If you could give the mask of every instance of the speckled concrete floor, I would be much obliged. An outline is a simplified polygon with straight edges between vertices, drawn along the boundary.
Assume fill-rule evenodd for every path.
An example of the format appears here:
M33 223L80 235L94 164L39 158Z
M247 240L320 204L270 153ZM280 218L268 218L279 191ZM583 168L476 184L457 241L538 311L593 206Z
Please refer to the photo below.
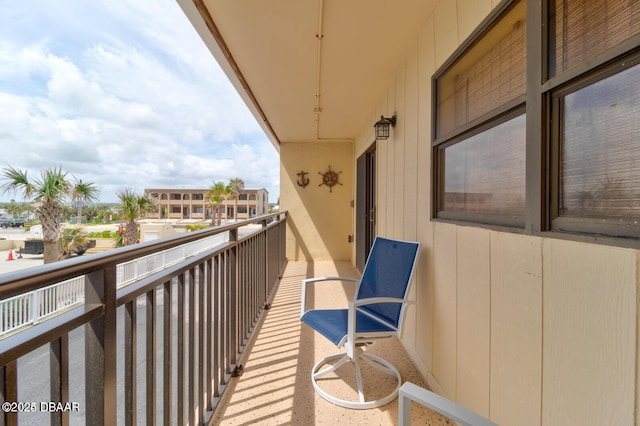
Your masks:
M315 393L311 384L310 372L314 364L325 356L343 351L299 321L301 281L307 277L322 276L357 276L355 269L347 262L323 262L317 263L293 262L288 264L270 309L259 325L257 337L249 346L244 357L244 375L232 380L219 405L214 418L214 424L219 425L397 425L397 399L380 408L365 410L355 410L343 408L330 403ZM404 381L409 381L426 388L426 384L396 338L380 342L366 350L387 360L398 368ZM333 282L316 285L320 288L307 296L308 307L323 308L344 306L353 293L351 284ZM355 380L349 372L341 372L341 378L324 380L323 388L348 397L357 395L354 390ZM413 425L449 425L453 422L427 409L414 404L412 411ZM371 386L374 390L385 387L385 377L376 372Z

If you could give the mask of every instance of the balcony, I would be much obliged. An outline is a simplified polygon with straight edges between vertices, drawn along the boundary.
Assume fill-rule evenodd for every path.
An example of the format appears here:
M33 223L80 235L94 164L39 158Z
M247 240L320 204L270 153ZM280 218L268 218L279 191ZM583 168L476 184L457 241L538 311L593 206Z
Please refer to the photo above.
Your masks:
M17 402L1 418L0 424L232 424L263 423L267 424L332 422L337 416L350 424L377 422L396 424L397 407L394 402L378 410L357 411L338 408L315 396L308 377L314 361L336 349L299 324L300 279L325 274L358 275L349 263L286 263L285 254L286 213L278 213L217 228L3 275L0 289L2 333L0 344L0 397L6 402ZM424 385L397 340L371 348L396 363L405 379ZM319 307L349 296L350 291L340 285L328 293L313 295L312 303ZM426 411L414 410L414 417L427 416Z
M260 424L278 425L283 424L297 425L301 424L392 425L398 424L398 405L396 400L378 409L364 410L352 410L336 406L318 396L312 388L310 374L313 365L324 356L341 351L329 341L300 323L300 284L303 279L315 276L336 276L357 277L358 273L349 262L324 261L315 263L293 262L287 264L270 309L261 320L255 340L250 343L248 353L243 362L245 366L243 375L229 383L230 391L225 394L221 404L214 417L214 424L231 425ZM382 341L369 348L371 352L392 362L400 370L403 380L427 386L397 339ZM322 286L307 299L314 307L346 306L346 300L352 297L353 289L349 284L331 283L334 287ZM412 412L413 424L450 425L449 420L425 408L414 404ZM326 388L346 397L355 397L355 377L346 372L347 377L338 378ZM363 369L364 378L368 372L375 377L371 383L377 388L385 387L385 377L377 371L369 372Z

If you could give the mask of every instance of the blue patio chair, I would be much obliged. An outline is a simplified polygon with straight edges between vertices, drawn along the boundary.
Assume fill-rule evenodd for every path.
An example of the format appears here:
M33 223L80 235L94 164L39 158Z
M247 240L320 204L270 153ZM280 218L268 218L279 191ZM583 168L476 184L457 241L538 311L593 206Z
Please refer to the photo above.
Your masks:
M361 279L334 277L310 278L302 281L301 321L314 329L339 347L344 347L347 352L328 356L316 363L312 370L311 378L314 389L320 396L337 405L355 409L367 409L385 405L396 397L402 379L397 369L390 362L366 352L363 348L381 339L389 338L398 334L401 328L405 305L411 303L406 298L419 248L419 243L400 241L377 237L369 254ZM356 283L355 299L349 302L348 309L329 309L305 310L307 286L322 281L343 281ZM331 395L319 386L317 381L338 369L350 359L354 364L357 384L358 401L344 400ZM384 397L368 401L364 394L360 364L364 361L391 375L397 381L397 385L393 391ZM320 369L327 363L327 368Z

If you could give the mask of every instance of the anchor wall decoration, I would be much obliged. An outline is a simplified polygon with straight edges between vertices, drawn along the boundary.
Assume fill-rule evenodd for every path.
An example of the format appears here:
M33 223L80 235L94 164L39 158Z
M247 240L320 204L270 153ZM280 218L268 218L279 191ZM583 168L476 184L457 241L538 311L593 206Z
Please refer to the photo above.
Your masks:
M298 180L297 178L297 183L300 187L304 188L309 184L310 180L306 175L308 175L308 172L302 171L298 173L297 172Z
M327 185L330 189L330 192L332 192L332 187L338 184L341 185L343 184L339 182L339 174L343 172L342 171L335 173L337 172L332 171L330 165L328 167L328 171L324 173L320 172L317 172L322 176L323 182L317 186Z

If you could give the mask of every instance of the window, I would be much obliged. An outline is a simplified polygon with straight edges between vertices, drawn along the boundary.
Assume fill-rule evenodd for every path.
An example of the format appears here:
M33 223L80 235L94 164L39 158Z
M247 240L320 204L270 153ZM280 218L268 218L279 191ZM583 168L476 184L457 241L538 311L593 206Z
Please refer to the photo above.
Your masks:
M549 230L627 238L640 237L637 224L640 219L640 147L638 143L640 107L640 56L636 53L640 43L640 1L612 0L605 2L590 0L553 0L549 7L549 77L548 90L544 94L550 106L549 118L550 146Z
M524 224L525 208L525 118L523 114L441 150L444 180L443 196L440 209L440 217L472 219L516 226Z
M464 45L451 63L444 66L434 77L436 97L435 108L434 156L436 171L436 218L523 227L525 219L525 176L526 124L524 112L524 98L526 82L526 1L517 1L498 15L486 29L482 29L469 46Z
M238 199L241 200L247 200L248 197L247 194L239 194Z
M433 76L433 216L438 219L478 224L506 226L515 231L633 247L640 247L640 92L640 0L547 0L525 4L525 0L505 0Z
M553 92L553 114L561 125L554 129L555 152L552 158L557 177L553 183L552 226L555 230L581 231L619 236L640 236L637 224L640 219L640 145L638 141L640 129L640 67L637 58L625 62L623 70L590 84L590 80Z

